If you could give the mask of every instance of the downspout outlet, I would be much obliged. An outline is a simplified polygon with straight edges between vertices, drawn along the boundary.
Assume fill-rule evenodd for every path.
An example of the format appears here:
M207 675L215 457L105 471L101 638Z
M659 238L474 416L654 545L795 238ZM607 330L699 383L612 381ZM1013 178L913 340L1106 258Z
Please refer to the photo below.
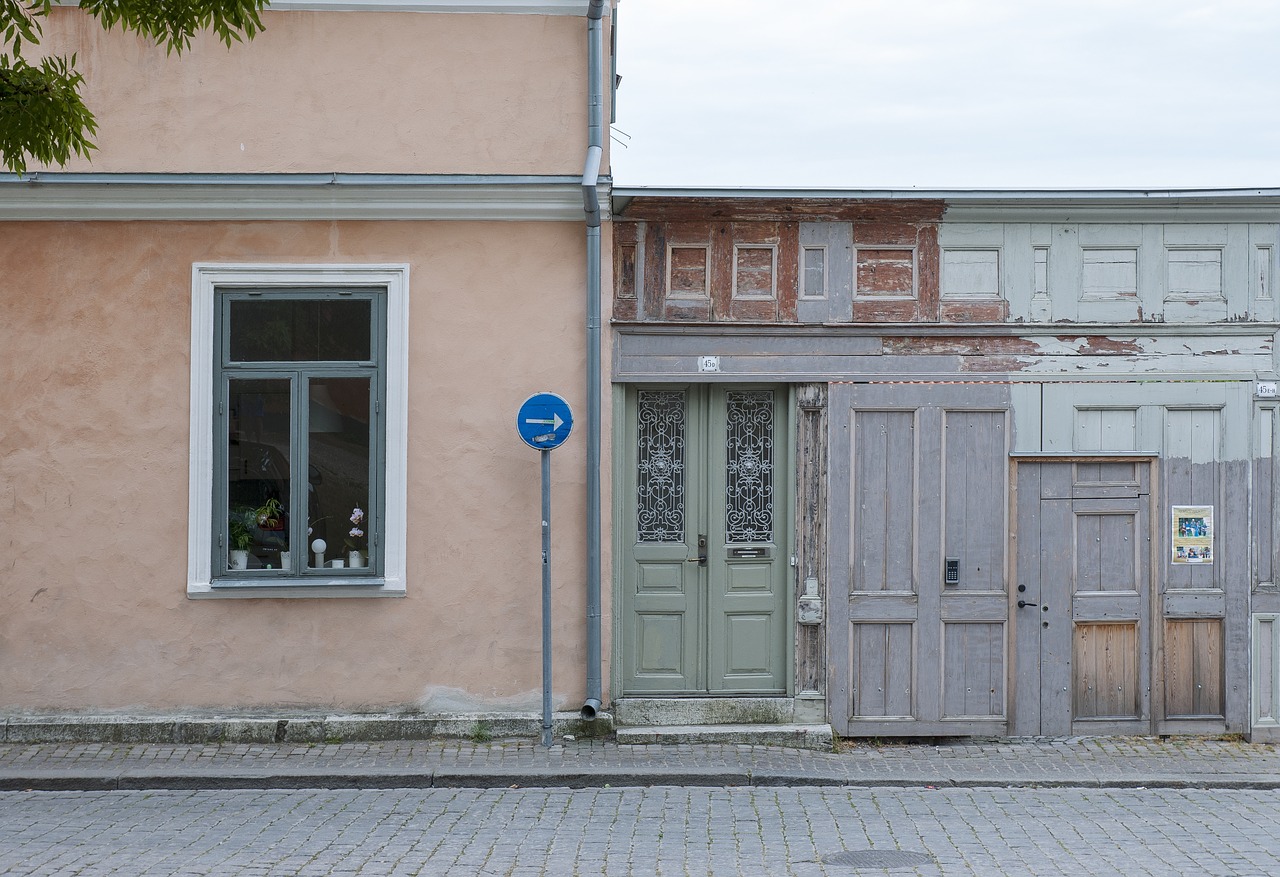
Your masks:
M597 717L601 704L601 700L594 698L588 698L581 708L580 714L582 719L586 721L594 721Z

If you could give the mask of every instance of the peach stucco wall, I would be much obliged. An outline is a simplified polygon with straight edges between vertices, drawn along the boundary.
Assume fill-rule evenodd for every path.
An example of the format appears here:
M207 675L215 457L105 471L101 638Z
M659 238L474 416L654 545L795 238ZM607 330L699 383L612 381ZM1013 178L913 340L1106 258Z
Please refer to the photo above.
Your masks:
M4 367L0 400L0 710L148 710L298 705L344 709L418 706L439 690L460 689L481 705L540 691L540 552L538 455L518 442L513 425L517 406L529 393L550 388L584 411L584 234L579 223L309 222L241 223L0 223L0 344ZM197 262L410 263L408 596L402 599L188 600L186 591L191 265ZM584 429L554 454L555 691L558 704L577 705L584 692Z
M304 172L580 174L586 145L586 23L583 17L566 15L369 13L284 11L264 13L265 30L251 41L228 48L204 34L180 58L119 30L108 34L77 8L54 9L45 28L44 51L78 56L77 68L87 76L85 100L100 122L92 160L75 159L65 170L101 172Z

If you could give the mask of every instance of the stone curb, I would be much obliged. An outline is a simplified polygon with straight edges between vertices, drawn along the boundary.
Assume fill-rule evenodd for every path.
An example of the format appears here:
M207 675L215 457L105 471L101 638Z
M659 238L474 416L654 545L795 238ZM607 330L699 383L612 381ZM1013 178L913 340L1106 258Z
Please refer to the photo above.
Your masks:
M0 772L0 791L231 790L489 788L624 788L658 786L729 787L756 787L933 788L940 789L979 788L1208 789L1269 791L1280 789L1280 774L1241 780L1212 775L1178 777L1134 776L1113 778L1032 776L1018 777L842 776L747 770L611 769L596 771L471 768L442 767L431 770L371 770L359 771L297 770L258 772L229 770L171 771L138 769L66 771Z
M268 716L234 716L202 715L157 717L137 716L0 716L0 743L15 744L72 743L153 744L225 744L378 742L450 738L478 741L508 738L540 738L541 714L504 712L500 713L334 715L291 713ZM590 723L576 713L562 712L553 715L552 730L554 738L604 736L614 733L612 715L603 713Z

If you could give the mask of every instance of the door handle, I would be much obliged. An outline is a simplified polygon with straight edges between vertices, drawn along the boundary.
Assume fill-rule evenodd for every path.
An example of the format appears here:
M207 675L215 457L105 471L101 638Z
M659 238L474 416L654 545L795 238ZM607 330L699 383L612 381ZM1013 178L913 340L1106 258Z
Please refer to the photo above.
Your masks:
M697 543L698 555L696 558L690 558L685 562L693 563L697 563L704 568L707 564L707 536L699 534Z
M1024 600L1019 600L1017 604L1018 608L1036 607L1040 604L1028 602Z

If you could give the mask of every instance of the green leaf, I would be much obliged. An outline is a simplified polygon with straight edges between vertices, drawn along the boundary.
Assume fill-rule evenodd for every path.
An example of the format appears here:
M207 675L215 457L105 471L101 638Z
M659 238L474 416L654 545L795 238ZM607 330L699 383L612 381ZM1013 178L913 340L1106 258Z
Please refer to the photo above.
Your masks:
M43 58L36 67L22 58L24 48L39 46L42 37L41 22L52 10L52 0L0 0L0 33L4 33L0 56L0 164L14 173L25 173L28 159L44 164L64 166L73 156L87 157L95 147L91 139L98 129L95 118L82 99L83 76L76 71L76 58ZM81 0L80 9L97 19L103 27L136 32L177 55L189 47L195 35L210 30L228 47L245 38L251 38L263 29L260 14L269 0Z
M18 174L25 173L27 156L42 164L65 165L73 155L87 157L94 146L90 138L96 131L96 120L83 101L80 92L84 77L73 70L65 58L43 58L39 66L33 66L20 59L0 55L0 158L7 169Z

